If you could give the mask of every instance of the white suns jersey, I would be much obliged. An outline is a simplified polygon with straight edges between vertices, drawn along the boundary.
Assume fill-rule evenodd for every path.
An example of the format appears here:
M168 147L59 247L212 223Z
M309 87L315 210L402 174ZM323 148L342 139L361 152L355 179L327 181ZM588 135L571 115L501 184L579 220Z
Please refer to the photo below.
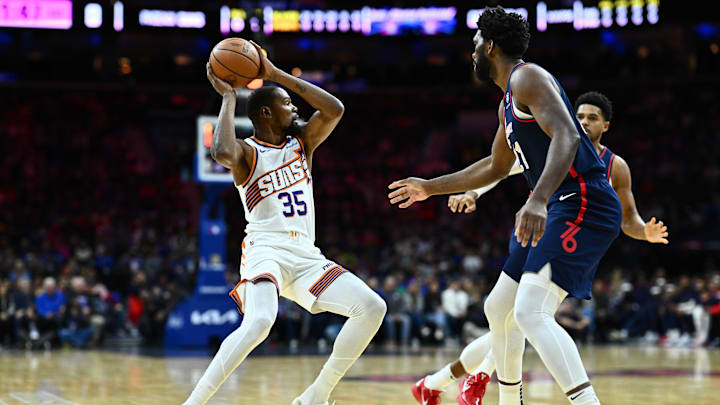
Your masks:
M249 176L242 185L236 185L243 203L247 222L246 233L259 232L271 232L296 233L315 241L315 221L312 182L304 147L298 138L290 137L281 145L272 145L259 140L253 136L244 140L254 148L254 163Z

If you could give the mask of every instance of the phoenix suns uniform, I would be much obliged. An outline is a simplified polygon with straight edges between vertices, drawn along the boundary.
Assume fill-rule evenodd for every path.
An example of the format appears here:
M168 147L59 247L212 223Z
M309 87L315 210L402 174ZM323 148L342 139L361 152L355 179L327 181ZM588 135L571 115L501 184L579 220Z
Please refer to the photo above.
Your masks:
M252 137L245 140L253 148L253 166L250 174L243 184L236 185L243 203L247 222L246 235L242 243L241 265L240 270L241 280L229 294L243 313L244 283L266 279L272 281L276 286L280 295L296 302L311 313L320 312L312 308L316 299L329 285L346 271L343 267L327 259L315 245L315 218L312 179L302 141L295 137L288 137L282 145L272 145Z

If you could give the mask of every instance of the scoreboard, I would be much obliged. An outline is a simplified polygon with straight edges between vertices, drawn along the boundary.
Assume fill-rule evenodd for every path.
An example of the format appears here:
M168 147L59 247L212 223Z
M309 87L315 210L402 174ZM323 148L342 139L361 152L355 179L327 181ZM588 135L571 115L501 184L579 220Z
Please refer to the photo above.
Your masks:
M71 0L0 0L0 27L31 28L64 29L68 29L72 27L73 23L73 5Z
M59 0L0 0L0 27L47 29L86 29L95 30L110 26L117 32L140 32L159 28L166 29L202 30L213 35L228 35L261 32L268 36L277 33L324 33L392 36L403 35L446 35L474 29L480 9L428 6L410 8L404 7L378 7L364 6L346 9L280 8L277 1L267 5L260 0L257 7L234 7L218 4L204 6L201 2L193 9L169 9L157 8L158 2L133 1L126 4L121 0L112 2ZM508 9L524 16L535 30L542 32L556 25L567 25L576 30L617 27L630 27L658 23L660 0L626 0L574 1L564 8L554 8L543 1L531 3L511 0L504 4Z

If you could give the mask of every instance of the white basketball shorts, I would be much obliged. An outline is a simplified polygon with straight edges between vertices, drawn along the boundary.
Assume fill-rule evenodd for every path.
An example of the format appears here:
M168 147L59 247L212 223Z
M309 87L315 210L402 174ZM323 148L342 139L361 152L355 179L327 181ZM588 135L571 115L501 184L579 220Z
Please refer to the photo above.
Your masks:
M311 240L294 232L253 232L246 236L242 244L241 266L240 270L241 280L231 291L230 295L237 305L242 314L245 290L244 286L245 282L255 282L263 279L271 281L276 285L279 295L292 300L311 313L321 312L313 309L313 305L322 292L341 275L347 271L341 266L327 259Z

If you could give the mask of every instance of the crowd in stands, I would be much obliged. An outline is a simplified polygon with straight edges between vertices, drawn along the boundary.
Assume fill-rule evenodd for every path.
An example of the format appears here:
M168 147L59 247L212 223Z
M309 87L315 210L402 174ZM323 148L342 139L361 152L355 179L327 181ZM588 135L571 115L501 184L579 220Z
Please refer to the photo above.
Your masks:
M82 348L101 346L107 336L142 335L146 344L159 344L168 311L178 301L176 284L147 286L145 272L138 272L133 279L127 297L109 290L102 282L82 276L33 278L22 272L22 261L15 262L15 278L0 280L0 347L49 348L60 345ZM556 316L559 323L580 343L615 343L630 342L668 346L695 347L720 345L720 271L715 270L702 277L683 276L668 278L666 269L658 268L651 277L630 278L618 267L610 275L594 282L592 301L568 299L562 304ZM390 274L383 278L372 276L366 281L388 303L388 313L375 342L390 347L418 347L422 344L460 346L487 332L488 324L482 309L488 290L484 280L482 262L476 255L462 256L462 276L453 276L444 282L434 274L403 280L400 275ZM318 344L321 348L331 342L337 335L344 319L330 314L312 316L290 301L282 299L277 323L270 338L272 343L285 343L296 349L301 344Z
M131 337L152 345L162 343L164 324L173 307L193 292L197 268L197 220L204 189L192 179L196 116L218 113L218 98L205 82L182 87L85 90L30 88L5 93L0 99L0 255L0 345L4 347L100 347L108 338ZM430 177L462 168L488 154L497 123L498 89L467 84L457 87L365 88L360 92L329 84L347 106L345 116L333 135L315 153L313 165L318 247L329 257L362 277L388 303L388 314L375 343L385 345L462 344L488 330L482 306L504 262L514 215L527 197L528 188L521 176L507 180L479 200L476 214L451 214L445 197L436 197L403 211L389 205L386 196L389 182L409 176ZM568 300L557 313L558 320L578 341L602 343L628 341L669 345L717 345L720 341L720 159L720 143L713 141L720 129L717 79L655 80L663 73L651 59L626 58L620 81L604 80L603 69L593 69L594 81L585 82L561 69L557 72L571 98L591 89L605 92L615 103L615 118L603 142L627 161L633 174L633 187L641 216L662 218L669 226L670 246L653 246L621 235L601 263L591 301ZM295 346L331 342L343 319L332 315L312 316L284 299L270 340ZM237 276L244 225L243 210L235 188L229 187L223 199L228 225L229 287ZM563 59L552 53L543 63L553 69L551 59ZM293 96L306 117L309 108Z

